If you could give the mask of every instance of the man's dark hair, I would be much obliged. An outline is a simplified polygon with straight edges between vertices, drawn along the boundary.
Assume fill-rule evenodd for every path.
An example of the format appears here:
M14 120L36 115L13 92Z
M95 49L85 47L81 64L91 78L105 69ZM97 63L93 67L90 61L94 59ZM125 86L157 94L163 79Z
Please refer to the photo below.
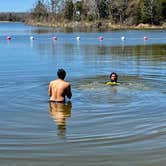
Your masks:
M117 82L118 77L117 73L113 72L110 74L110 78L111 78L113 74L114 74L116 78L115 77L115 82Z
M58 78L63 79L64 79L66 75L66 71L63 69L58 69L57 74Z

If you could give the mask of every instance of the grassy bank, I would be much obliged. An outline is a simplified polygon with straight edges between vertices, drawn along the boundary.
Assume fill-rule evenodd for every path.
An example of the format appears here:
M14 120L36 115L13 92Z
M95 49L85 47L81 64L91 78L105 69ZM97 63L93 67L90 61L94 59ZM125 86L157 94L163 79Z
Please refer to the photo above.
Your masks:
M106 30L122 30L133 29L138 30L145 29L143 30L154 29L166 29L166 23L164 23L160 26L152 25L148 24L144 24L142 23L138 25L130 25L132 26L121 24L113 24L109 22L105 21L86 22L85 21L77 22L58 22L54 23L48 22L40 22L30 21L26 22L27 25L40 26L50 27L59 28L69 28L77 30L82 29L80 30L87 29L91 30L95 29L108 31Z

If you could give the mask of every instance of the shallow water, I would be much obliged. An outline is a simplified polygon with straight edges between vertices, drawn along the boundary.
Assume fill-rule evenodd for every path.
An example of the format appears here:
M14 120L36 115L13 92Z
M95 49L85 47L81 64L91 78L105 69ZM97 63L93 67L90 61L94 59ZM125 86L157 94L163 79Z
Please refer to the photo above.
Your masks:
M140 31L120 31L85 33L81 32L71 33L60 32L52 33L56 30L26 26L22 24L0 23L0 111L0 161L1 165L6 166L10 165L15 166L30 165L51 166L55 165L100 166L127 166L131 165L138 166L165 166L166 142L166 125L165 98L166 91L165 87L166 75L166 30ZM47 91L49 81L56 78L56 73L57 69L63 67L67 72L67 80L71 81L73 96L71 102L65 106L55 106L49 107ZM109 80L109 74L113 71L117 72L119 76L120 86L106 86L105 82ZM12 35L12 40L7 42L5 38L8 35ZM58 37L57 42L51 40L54 34ZM119 37L126 35L126 40L122 42ZM104 37L104 41L98 41L98 37L102 35ZM81 41L75 41L78 34L80 37ZM35 37L33 41L28 38L32 35ZM144 41L143 36L148 36L148 40Z

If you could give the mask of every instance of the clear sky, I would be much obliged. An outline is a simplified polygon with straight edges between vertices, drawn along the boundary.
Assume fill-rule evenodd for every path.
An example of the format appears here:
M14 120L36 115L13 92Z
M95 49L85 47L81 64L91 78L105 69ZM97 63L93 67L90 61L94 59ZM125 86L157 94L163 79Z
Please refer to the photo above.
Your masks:
M0 0L0 12L26 12L33 8L35 3L36 3L36 0Z

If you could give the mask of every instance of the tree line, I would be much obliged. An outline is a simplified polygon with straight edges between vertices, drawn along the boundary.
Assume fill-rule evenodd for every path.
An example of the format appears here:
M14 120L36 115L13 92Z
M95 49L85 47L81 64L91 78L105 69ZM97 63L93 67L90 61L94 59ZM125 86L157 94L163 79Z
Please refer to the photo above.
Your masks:
M140 23L156 25L160 25L166 22L166 0L37 0L33 7L29 13L0 13L0 21L22 21L38 23L50 23L54 24L58 23L75 21L79 22L84 21L88 22L101 21L107 21L113 24L133 25L137 25Z
M69 0L38 0L31 11L27 18L39 22L48 22L73 21L85 21L108 20L112 23L117 24L136 25L140 23L146 23L155 25L159 25L166 21L166 0L79 0L75 1Z
M4 21L19 22L24 22L25 21L26 13L22 13L8 12L1 12L0 15L0 21Z

